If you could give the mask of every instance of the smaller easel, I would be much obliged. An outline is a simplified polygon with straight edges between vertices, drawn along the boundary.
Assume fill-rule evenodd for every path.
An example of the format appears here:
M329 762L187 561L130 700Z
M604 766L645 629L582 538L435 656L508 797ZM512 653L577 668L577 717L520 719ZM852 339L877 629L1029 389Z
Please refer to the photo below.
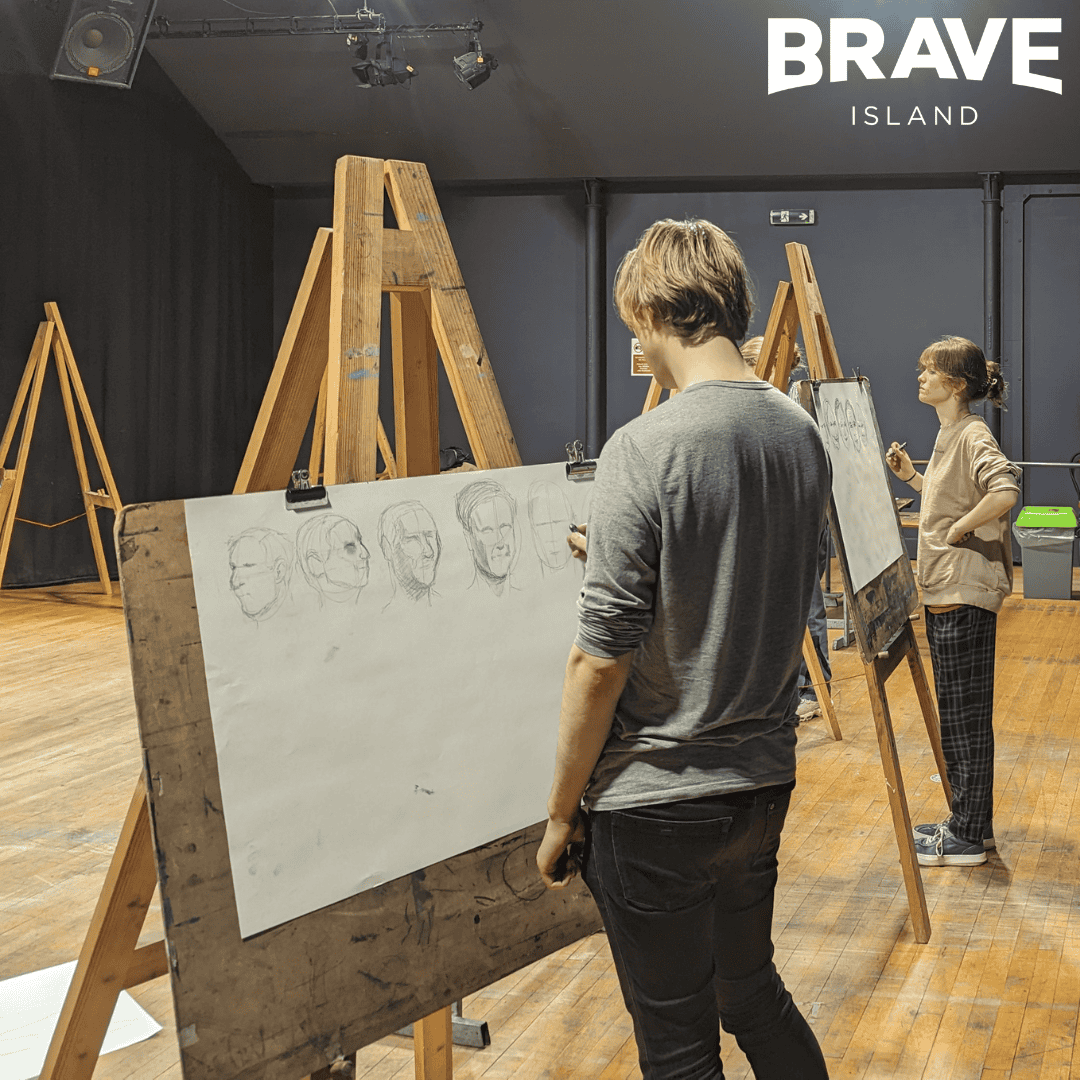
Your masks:
M26 466L50 353L54 357L99 578L106 596L113 592L96 513L100 506L120 512L122 505L57 304L48 302L44 304L46 319L39 326L0 445L0 584L1 588L19 501L26 473ZM105 487L96 491L90 490L90 482L78 419L79 412L86 428ZM26 412L14 470L4 467L25 404Z
M906 658L948 805L953 802L941 746L939 720L908 614L918 598L910 561L905 554L864 587L854 591L849 575L845 544L833 507L829 510L830 522L844 580L845 600L862 656L915 938L920 944L929 941L931 928L919 866L915 855L912 828L885 688L886 679ZM787 383L794 355L795 336L801 325L808 367L813 380L844 378L808 251L804 244L790 243L785 248L793 281L779 283L755 373L781 386ZM880 445L880 433L873 432Z

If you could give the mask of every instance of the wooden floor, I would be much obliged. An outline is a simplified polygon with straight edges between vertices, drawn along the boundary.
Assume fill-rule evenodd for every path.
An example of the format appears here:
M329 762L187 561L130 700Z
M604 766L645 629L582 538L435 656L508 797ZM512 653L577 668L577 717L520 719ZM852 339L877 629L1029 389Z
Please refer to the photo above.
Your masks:
M998 621L996 850L984 867L923 870L934 935L922 946L912 936L867 694L856 649L833 652L834 690L844 741L832 742L820 718L800 727L799 780L783 841L775 925L778 966L818 1035L833 1077L1016 1080L1080 1077L1080 888L1077 720L1080 715L1080 602L1023 600L1020 582ZM79 949L141 765L121 609L86 585L47 591L0 591L0 979L70 960ZM455 1076L488 1080L619 1080L641 1076L605 938L598 934L505 979L464 1002L465 1015L490 1023L491 1047L455 1050ZM890 701L913 821L937 821L946 808L905 666L889 682ZM162 978L131 992L166 1029L153 1039L100 1059L95 1080L181 1080L169 981ZM358 1075L373 1080L412 1076L412 1043L395 1036L358 1052ZM730 1080L752 1075L738 1049L724 1039L725 1070ZM161 936L160 912L154 908L143 940Z

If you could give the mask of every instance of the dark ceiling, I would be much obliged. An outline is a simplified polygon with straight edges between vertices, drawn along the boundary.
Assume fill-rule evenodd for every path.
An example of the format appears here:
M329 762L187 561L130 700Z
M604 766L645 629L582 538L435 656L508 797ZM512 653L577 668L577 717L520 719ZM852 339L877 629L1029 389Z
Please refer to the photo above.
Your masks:
M849 82L828 81L828 20L838 14L876 20L886 33L880 67L889 73L914 21L929 5L901 0L687 0L370 0L390 25L483 21L482 43L500 64L487 83L472 92L454 78L450 57L465 50L467 36L442 33L397 42L419 74L409 85L361 89L350 68L355 61L343 35L147 41L147 49L233 152L254 181L276 185L329 184L335 159L346 153L426 161L436 182L579 178L687 178L877 174L958 174L982 171L1063 172L1080 168L1080 125L1076 105L1080 31L1071 0L944 0L933 5L938 28L946 16L960 17L976 43L989 16L1065 16L1062 33L1033 39L1059 47L1058 62L1033 62L1032 69L1063 76L1063 94L1012 84L1010 31L1005 31L982 80L942 79L936 70L917 69L906 79L867 80L853 67ZM825 78L817 85L769 95L766 84L768 18L814 19L825 33ZM254 15L327 15L331 0L159 0L156 14L174 21ZM346 0L335 0L339 13L349 13Z

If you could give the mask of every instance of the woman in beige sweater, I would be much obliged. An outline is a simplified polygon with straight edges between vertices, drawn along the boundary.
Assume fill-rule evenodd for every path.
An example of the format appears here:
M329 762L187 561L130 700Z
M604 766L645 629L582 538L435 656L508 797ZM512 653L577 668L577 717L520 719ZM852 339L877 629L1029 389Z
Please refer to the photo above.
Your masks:
M994 746L992 722L996 615L1012 588L1012 554L1008 516L1019 495L1019 469L1005 458L982 418L970 412L971 403L986 400L1001 408L1007 388L998 365L986 360L980 348L965 338L947 337L927 347L919 361L919 400L935 408L941 425L925 475L920 475L901 446L894 442L885 456L894 474L922 493L917 562L941 724L942 746L953 796L951 815L942 822L915 827L916 855L921 865L972 865L986 862L986 849L995 847L992 827Z

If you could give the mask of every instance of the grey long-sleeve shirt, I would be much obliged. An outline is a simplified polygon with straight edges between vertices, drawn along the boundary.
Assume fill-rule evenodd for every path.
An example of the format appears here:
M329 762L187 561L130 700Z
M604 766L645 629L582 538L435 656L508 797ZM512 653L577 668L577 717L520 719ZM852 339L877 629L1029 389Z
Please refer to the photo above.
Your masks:
M617 705L612 731L591 779L584 801L592 809L619 809L782 783L794 778L796 685L804 630L817 569L817 547L831 485L828 460L814 421L797 405L765 381L700 382L621 428L607 443L599 460L588 529L588 561L579 606L578 647L601 658L634 653L627 685Z

